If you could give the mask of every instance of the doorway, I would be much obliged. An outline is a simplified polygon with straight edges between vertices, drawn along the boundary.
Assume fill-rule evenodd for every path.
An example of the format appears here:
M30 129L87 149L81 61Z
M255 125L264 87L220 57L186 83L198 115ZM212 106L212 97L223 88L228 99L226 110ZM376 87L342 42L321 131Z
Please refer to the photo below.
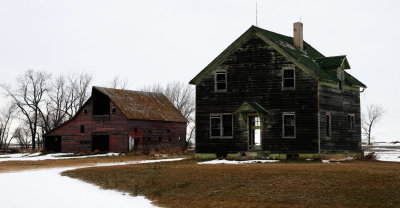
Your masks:
M249 120L248 118L249 124L249 146L249 150L261 150L261 124L260 117L256 115L249 115Z
M91 151L100 150L98 151L107 152L109 151L109 135L94 135L92 138L92 147Z
M59 136L47 136L45 139L45 147L46 151L53 152L61 152L61 137Z

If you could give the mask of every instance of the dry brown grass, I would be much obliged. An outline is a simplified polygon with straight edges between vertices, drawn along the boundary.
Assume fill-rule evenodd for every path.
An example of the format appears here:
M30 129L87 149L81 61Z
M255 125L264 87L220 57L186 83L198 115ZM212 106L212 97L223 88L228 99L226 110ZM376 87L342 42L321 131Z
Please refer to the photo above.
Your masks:
M186 161L107 167L88 168L68 171L63 174L74 178L78 178L88 182L96 184L106 189L115 189L137 195L143 195L149 198L159 205L167 207L189 207L194 208L219 207L224 208L241 207L400 207L400 167L399 163L369 161L355 161L343 163L278 163L235 165L198 165L194 159Z
M86 166L98 163L107 163L118 162L131 161L142 160L159 159L163 159L159 157L143 155L139 154L130 153L123 156L112 156L108 157L100 156L102 157L82 158L78 158L64 159L54 160L32 161L12 161L0 162L0 172L9 172L26 170L35 169L47 168L66 167Z

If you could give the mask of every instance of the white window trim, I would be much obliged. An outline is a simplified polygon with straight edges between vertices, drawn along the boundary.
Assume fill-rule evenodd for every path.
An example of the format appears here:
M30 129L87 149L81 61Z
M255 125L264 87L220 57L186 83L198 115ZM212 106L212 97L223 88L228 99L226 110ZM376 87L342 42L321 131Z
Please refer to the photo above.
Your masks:
M348 132L355 132L355 114L347 114L347 119L346 117L348 124ZM353 117L354 121L352 127L354 128L349 128L351 127L350 122L351 124L351 120L349 123L349 116L352 117Z
M282 66L281 75L281 79L282 85L281 83L282 90L292 90L296 89L296 71L294 66L284 66L283 68ZM294 86L292 87L284 87L284 79L285 81L284 75L284 71L286 70L293 70L293 72Z
M227 92L228 85L227 78L227 73L224 69L224 71L216 71L214 75L214 91L217 92ZM225 84L226 88L224 89L217 89L217 74L225 74Z
M325 138L329 138L328 139L332 137L332 113L326 113L325 121L326 123L326 117L329 116L329 130L330 134L329 136L327 135L328 129L324 130L326 131L325 134ZM327 125L328 124L324 125L327 126Z
M295 112L283 112L282 115L282 138L288 138L292 139L296 138L296 116ZM284 119L285 115L293 115L294 117L294 136L285 136L285 128Z
M210 121L209 125L210 129L210 138L213 139L232 139L233 137L233 114L231 113L211 113L209 122ZM224 134L223 133L223 115L231 115L232 117L232 136L213 136L212 133L212 123L211 118L214 116L220 116L221 126L220 131L220 135Z

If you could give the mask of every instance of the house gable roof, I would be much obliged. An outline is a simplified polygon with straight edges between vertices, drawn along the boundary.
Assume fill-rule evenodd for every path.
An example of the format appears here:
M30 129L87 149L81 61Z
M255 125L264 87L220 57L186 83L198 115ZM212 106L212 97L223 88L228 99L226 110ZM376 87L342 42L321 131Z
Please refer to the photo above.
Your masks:
M164 121L187 122L187 120L181 113L168 99L165 95L161 93L149 92L135 91L118 89L99 87L94 86L92 90L97 90L105 95L110 98L111 101L115 103L115 104L128 119L151 120Z
M295 64L298 67L317 79L320 80L335 82L339 82L338 78L325 70L326 64L331 64L335 65L340 58L329 57L325 60L320 58L326 58L325 56L310 45L304 41L304 50L299 50L294 47L293 42L293 38L266 30L255 26L252 26L243 34L218 56L205 68L188 83L193 84L197 84L207 75L217 67L238 48L248 40L252 35L256 35ZM350 75L353 79L344 80L349 84L359 87L367 87L362 83ZM344 63L346 68L350 68L346 57L342 63ZM320 59L320 62L327 63L320 66L316 60Z
M341 55L343 56L336 56L319 58L315 59L316 63L323 69L336 69L339 67L343 67L343 69L350 69L350 66L345 55Z

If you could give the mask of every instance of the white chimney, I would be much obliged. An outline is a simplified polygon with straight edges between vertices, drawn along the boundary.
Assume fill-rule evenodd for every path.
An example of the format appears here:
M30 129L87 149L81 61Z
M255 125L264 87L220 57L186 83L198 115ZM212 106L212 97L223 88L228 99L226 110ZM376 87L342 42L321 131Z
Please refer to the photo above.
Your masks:
M300 22L295 22L293 25L293 34L294 45L297 49L302 50L303 50L303 24Z

